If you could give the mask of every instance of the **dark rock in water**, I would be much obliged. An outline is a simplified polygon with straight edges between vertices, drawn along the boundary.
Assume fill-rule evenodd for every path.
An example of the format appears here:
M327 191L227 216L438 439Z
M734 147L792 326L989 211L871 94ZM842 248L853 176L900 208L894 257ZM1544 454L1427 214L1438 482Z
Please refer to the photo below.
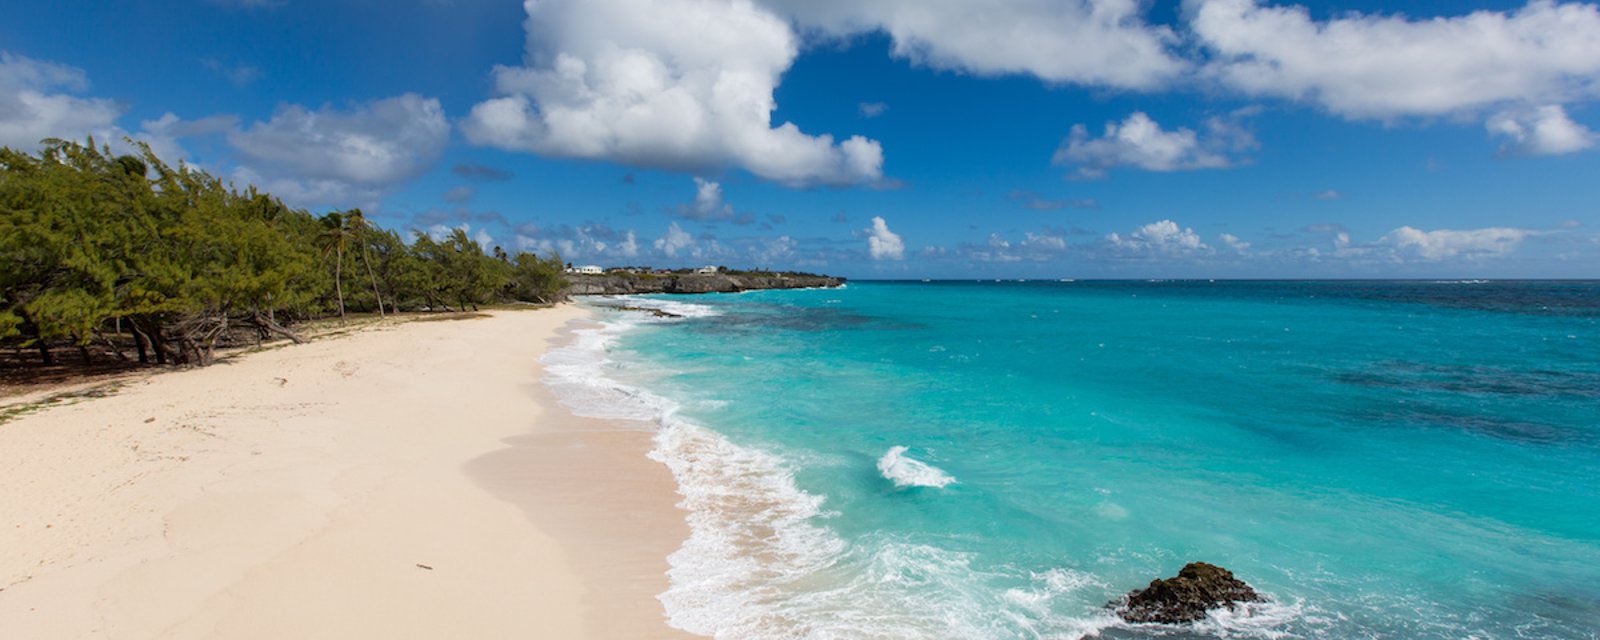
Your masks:
M1257 602L1263 599L1248 584L1235 578L1230 571L1208 563L1196 562L1184 566L1176 577L1153 580L1147 588L1129 593L1125 604L1118 608L1117 614L1128 622L1174 624L1196 622L1205 618L1209 610L1226 607L1231 610L1236 603Z
M684 316L655 308L632 306L619 306L614 308L620 311L627 311L647 313L659 318L681 318Z

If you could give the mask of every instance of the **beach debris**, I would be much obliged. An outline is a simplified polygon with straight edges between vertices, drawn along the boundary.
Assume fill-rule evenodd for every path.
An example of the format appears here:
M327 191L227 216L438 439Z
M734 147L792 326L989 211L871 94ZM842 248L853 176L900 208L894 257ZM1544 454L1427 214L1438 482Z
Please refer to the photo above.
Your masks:
M426 570L431 571L435 569L431 566L419 563L416 563L416 567Z
M286 386L287 382L288 382L287 378L279 377L272 378L277 382L280 387Z
M1209 611L1221 608L1233 609L1236 604L1262 601L1262 597L1246 583L1237 579L1228 569L1202 562L1194 562L1183 567L1175 578L1155 579L1145 588L1130 592L1123 603L1116 607L1116 614L1128 622L1176 624L1196 622L1205 619Z
M155 422L156 418L154 417L150 417L146 419L143 422L147 424Z

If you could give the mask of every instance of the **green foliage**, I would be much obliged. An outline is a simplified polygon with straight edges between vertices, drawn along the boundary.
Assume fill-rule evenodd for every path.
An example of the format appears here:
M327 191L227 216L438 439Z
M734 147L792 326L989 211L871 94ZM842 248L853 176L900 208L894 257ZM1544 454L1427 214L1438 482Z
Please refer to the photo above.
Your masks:
M86 344L115 324L133 329L142 358L147 347L160 362L207 364L215 345L240 329L292 335L285 325L347 307L371 311L474 306L504 298L551 301L562 287L559 259L485 254L481 246L459 230L439 242L419 234L409 247L396 232L374 227L359 209L329 213L319 218L250 188L242 192L195 167L167 165L141 144L136 155L116 156L90 139L87 144L50 140L37 155L0 147L0 315L0 338L23 347L61 341Z
M511 262L511 273L510 294L512 298L521 301L547 303L556 301L567 286L567 282L564 276L564 263L559 255L553 254L546 258L539 258L536 254L520 253Z

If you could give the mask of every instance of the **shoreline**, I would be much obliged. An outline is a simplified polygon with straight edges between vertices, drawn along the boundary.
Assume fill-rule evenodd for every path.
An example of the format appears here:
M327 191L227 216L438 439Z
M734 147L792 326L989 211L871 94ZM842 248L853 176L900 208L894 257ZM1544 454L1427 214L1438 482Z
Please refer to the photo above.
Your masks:
M668 470L646 458L651 435L573 416L544 388L539 357L567 332L567 324L594 312L569 305L548 310L491 312L488 318L381 325L346 336L242 356L207 368L162 373L130 381L113 395L49 408L0 424L0 496L0 618L13 638L549 637L692 637L668 627L656 595L666 588L666 558L686 532Z
M666 466L649 459L655 433L626 425L624 421L578 416L560 402L552 390L543 382L529 392L555 416L536 430L504 440L506 447L479 456L463 467L484 489L522 508L537 528L558 540L580 575L592 586L583 594L590 638L656 638L687 639L700 637L668 626L662 605L656 598L668 589L668 556L690 536L679 502L677 483ZM596 311L572 304L586 315L563 324L547 341L551 348L569 345L575 338L574 329L599 327Z

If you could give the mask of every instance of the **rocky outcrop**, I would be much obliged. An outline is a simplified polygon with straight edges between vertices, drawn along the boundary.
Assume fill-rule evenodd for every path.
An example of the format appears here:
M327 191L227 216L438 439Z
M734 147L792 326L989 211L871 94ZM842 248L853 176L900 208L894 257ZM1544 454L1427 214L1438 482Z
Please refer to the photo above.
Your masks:
M595 275L570 274L565 277L569 281L568 295L623 295L653 293L693 294L698 293L722 293L764 289L786 289L836 287L844 284L842 278L801 274L772 273L750 274L617 274Z
M1195 622L1204 619L1209 611L1220 608L1232 609L1238 603L1257 602L1263 599L1248 584L1235 578L1231 572L1221 567L1196 561L1183 567L1175 578L1153 580L1147 588L1130 592L1125 603L1117 609L1117 615L1130 622L1179 624Z

